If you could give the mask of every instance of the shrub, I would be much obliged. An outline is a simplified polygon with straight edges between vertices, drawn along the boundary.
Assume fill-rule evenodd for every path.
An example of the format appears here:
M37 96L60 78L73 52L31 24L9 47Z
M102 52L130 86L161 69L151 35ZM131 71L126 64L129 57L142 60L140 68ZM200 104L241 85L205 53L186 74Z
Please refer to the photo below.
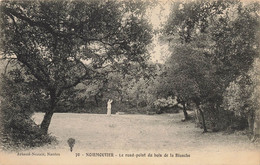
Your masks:
M164 98L158 99L154 102L154 106L158 109L157 112L157 113L170 112L175 112L175 113L179 111L178 103L175 98L169 97L166 99Z
M227 111L229 111L233 112L236 118L237 119L238 119L243 123L248 120L248 124L243 124L249 127L249 131L252 132L253 130L252 125L253 125L250 121L254 122L255 114L255 113L259 107L258 108L257 102L254 98L256 89L250 76L248 75L245 75L238 77L235 81L231 82L229 86L226 90L224 94L223 108Z
M39 126L35 124L35 123L31 118L37 105L39 99L34 102L35 98L41 98L35 96L40 94L32 88L31 82L26 82L19 74L15 76L10 73L9 77L3 76L2 77L0 92L1 100L0 108L1 124L1 142L4 149L13 150L21 148L34 147L42 146L42 145L50 143L55 140L55 138L44 134Z
M229 131L240 130L246 129L248 125L245 117L237 116L236 116L234 112L221 109L217 111L213 111L206 108L204 110L205 119L207 127L208 128L214 131L229 130Z
M2 141L4 149L9 150L14 150L24 148L38 147L42 146L46 144L50 144L54 142L57 142L55 138L49 135L44 134L38 125L37 126L33 120L29 118L24 118L26 117L21 114L17 114L17 115L12 118L13 119L6 121L6 120L2 123L4 123L2 135Z

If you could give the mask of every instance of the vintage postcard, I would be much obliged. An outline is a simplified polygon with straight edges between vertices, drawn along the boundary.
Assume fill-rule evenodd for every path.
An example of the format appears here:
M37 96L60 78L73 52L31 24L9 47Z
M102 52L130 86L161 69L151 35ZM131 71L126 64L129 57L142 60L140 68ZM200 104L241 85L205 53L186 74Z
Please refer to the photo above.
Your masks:
M34 0L0 0L0 149L0 165L63 165L104 164L119 165L123 164L188 165L260 165L260 160L260 99L260 72L259 49L260 1L218 0L205 1L201 0Z

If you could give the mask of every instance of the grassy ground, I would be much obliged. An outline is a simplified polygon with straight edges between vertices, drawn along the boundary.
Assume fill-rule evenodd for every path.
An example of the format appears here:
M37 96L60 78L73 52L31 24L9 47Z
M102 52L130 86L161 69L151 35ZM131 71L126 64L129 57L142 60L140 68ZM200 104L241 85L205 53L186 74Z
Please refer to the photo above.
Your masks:
M49 130L59 140L59 144L46 146L23 151L8 153L0 153L0 165L77 165L89 164L108 165L108 164L115 165L130 165L137 164L145 165L150 164L157 165L161 164L166 165L170 165L174 164L183 165L260 165L259 151L259 147L249 141L246 135L238 134L223 134L223 132L202 134L202 130L195 127L195 124L191 122L181 122L182 114L140 115L116 115L108 116L101 114L88 114L56 113L53 117ZM113 153L115 157L88 157L85 153ZM70 152L67 142L68 138L74 138L76 142L72 152ZM43 117L43 113L36 113L33 117L36 122L40 123ZM18 156L19 152L24 153L30 153L32 156ZM48 156L47 153L57 153L59 156ZM190 155L187 157L177 157L176 154ZM34 153L39 154L45 154L45 156L33 156ZM75 156L78 152L81 156ZM128 157L129 154L135 157ZM147 156L152 153L152 157ZM157 157L160 153L162 157ZM168 157L163 156L168 153ZM146 155L141 158L140 155Z
M69 150L67 142L68 137L76 139L76 143L74 147L74 152L83 151L104 150L115 151L119 150L128 151L132 150L137 151L151 150L156 151L168 150L206 152L217 152L228 151L232 152L237 151L254 151L259 149L259 147L249 141L247 136L239 134L224 134L223 132L202 134L202 130L195 127L194 123L190 122L181 122L182 114L141 115L116 115L108 116L101 114L83 114L61 113L56 113L53 117L49 130L52 135L56 136L59 141L58 146L50 146L44 149L65 151ZM43 113L36 113L33 117L36 123L40 123L43 117Z

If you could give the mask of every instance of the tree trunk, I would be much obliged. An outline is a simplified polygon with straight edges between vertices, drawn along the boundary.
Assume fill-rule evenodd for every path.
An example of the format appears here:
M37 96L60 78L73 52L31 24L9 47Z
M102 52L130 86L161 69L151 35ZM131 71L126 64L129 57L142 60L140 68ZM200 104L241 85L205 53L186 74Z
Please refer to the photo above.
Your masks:
M185 120L189 120L189 116L186 110L186 107L185 102L182 103L183 107L183 111L185 119Z
M56 104L56 101L55 92L49 92L51 93L50 96L51 94L50 99L50 109L46 111L42 122L40 126L42 131L43 131L44 134L47 134L48 132L49 127L51 122L51 119L54 113L54 109Z
M251 139L252 143L253 142L260 138L260 111L258 108L255 112L251 112L251 115L248 116L251 116L249 120L249 121L251 125L251 129L249 125L249 128L251 132L252 130L252 135L253 135Z
M48 133L48 129L51 121L51 119L53 115L53 111L49 111L45 113L44 118L41 124L41 128L45 135L46 134Z
M196 104L199 111L201 115L202 119L202 123L204 131L202 132L204 133L208 132L206 126L204 115L203 111L201 109L199 104Z
M138 110L139 107L138 105L139 101L138 103L139 98L139 94L137 92L136 99L136 107Z
M250 128L248 128L250 133L253 134L254 132L254 114L251 109L248 114L247 121L248 119L248 127Z
M94 98L95 98L95 102L97 107L99 106L98 102L97 93Z
M253 133L253 137L252 141L254 141L259 138L260 138L260 123L259 118L256 117L254 121L254 128L252 129L254 129Z

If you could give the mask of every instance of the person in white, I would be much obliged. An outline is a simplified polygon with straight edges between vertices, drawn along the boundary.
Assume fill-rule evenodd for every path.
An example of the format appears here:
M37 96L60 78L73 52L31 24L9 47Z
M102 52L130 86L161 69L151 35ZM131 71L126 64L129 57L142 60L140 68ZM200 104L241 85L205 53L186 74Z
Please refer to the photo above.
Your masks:
M111 113L111 103L114 101L110 99L109 99L107 103L107 115L109 115L110 117Z

